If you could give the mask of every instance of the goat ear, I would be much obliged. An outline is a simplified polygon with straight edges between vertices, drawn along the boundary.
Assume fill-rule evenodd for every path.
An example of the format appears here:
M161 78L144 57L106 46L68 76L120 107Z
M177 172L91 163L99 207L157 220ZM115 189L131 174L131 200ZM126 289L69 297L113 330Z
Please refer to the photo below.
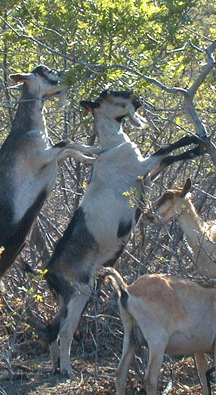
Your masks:
M100 94L100 98L101 97L105 99L111 92L107 90L106 90L102 91L102 93Z
M29 77L30 74L24 73L20 74L18 73L16 74L11 74L10 77L14 82L18 84L19 83L21 83L30 78Z
M91 111L95 108L96 108L100 107L100 103L98 102L85 101L81 101L80 104L80 105L86 109L86 110Z
M19 83L22 82L22 75L20 74L11 74L10 77L15 83Z
M183 198L190 190L192 185L191 180L189 177L186 181L181 193L182 195Z

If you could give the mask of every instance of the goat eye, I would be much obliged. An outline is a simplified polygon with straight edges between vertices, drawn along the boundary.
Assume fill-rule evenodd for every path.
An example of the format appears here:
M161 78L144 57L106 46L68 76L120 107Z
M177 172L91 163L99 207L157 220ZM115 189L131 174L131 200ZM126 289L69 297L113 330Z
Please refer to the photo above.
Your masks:
M126 106L126 104L122 104L122 108L125 108Z

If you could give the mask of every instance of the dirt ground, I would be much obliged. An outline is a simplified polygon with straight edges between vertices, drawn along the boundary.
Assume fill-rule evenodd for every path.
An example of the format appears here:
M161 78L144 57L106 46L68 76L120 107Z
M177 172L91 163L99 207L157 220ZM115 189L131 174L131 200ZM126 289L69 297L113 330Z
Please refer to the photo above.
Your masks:
M65 395L115 395L115 371L121 356L123 336L123 329L119 315L117 296L109 282L101 285L96 290L83 315L71 347L71 361L74 375L73 379L66 379L57 374L53 376L48 345L44 329L49 320L54 316L56 309L55 297L48 291L45 281L41 279L30 278L18 271L14 268L4 281L4 286L0 287L0 395L54 395L58 394ZM201 395L201 389L192 357L176 358L166 354L158 382L158 395L166 395L170 394L181 395ZM129 370L126 386L126 395L145 395L143 384L143 378L148 357L148 351L144 346L138 348ZM213 365L212 358L208 357L209 368ZM215 383L212 387L212 395L216 393ZM130 275L136 272L132 268ZM128 273L130 269L128 265L127 269Z
M95 311L95 303L91 304L85 312L73 342L71 354L71 361L74 371L74 379L62 378L59 374L53 375L52 373L48 347L47 343L39 337L25 321L14 331L7 330L8 335L7 340L1 347L0 372L0 395L25 395L29 394L44 395L52 395L56 394L69 395L111 395L116 393L114 384L115 370L121 354L122 340L123 333L115 299L111 304L102 305L98 304ZM175 394L182 395L191 394L200 395L201 391L194 364L193 358L174 359L166 355L159 379L158 388L158 394ZM145 395L142 380L144 373L147 349L141 348L136 355L129 371L126 390L126 395ZM214 386L214 393L216 393L216 386Z
M30 394L45 395L64 394L88 395L92 394L103 395L115 394L114 377L115 374L116 360L107 357L103 358L102 356L96 361L92 357L87 355L74 358L71 359L74 369L74 379L66 379L57 374L53 375L51 371L51 366L48 352L43 352L36 355L23 355L19 362L14 364L12 373L1 366L0 385L0 395L23 395ZM166 362L161 373L158 388L158 394L179 394L183 395L190 394L201 394L201 389L196 374L192 358L188 358L174 363L170 361ZM144 395L145 393L142 385L141 376L133 364L129 372L126 395Z

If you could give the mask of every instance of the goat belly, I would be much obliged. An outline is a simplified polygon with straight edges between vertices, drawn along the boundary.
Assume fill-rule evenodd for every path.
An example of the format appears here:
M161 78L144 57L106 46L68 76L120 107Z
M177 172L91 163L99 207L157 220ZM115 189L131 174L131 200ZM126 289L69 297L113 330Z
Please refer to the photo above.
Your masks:
M47 265L48 270L56 270L61 273L72 281L78 281L87 283L98 252L98 245L94 238L94 237L88 229L85 218L85 214L81 206L75 212L69 224L62 237L58 242L55 248L55 250L50 260Z
M108 251L117 251L120 239L127 239L132 229L135 225L137 218L136 211L137 213L137 207L131 207L128 201L128 196L125 196L122 192L118 193L111 188L105 188L97 189L90 186L85 195L81 205L85 213L86 223L90 232L94 237L98 244ZM122 190L126 192L126 188Z
M211 339L206 338L208 339L205 340L199 336L195 336L197 335L193 333L184 333L180 331L177 331L170 337L169 342L165 352L167 352L174 355L190 355L203 350L206 352L211 351L213 347L213 340L211 343Z

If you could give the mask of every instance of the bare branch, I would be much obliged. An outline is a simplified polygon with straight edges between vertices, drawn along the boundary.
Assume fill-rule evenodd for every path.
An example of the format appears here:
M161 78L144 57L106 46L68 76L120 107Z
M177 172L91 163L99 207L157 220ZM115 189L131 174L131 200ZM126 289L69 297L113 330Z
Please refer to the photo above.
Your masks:
M211 44L210 44L206 51L208 58L208 62L203 69L198 77L195 81L193 85L188 89L187 94L192 97L193 97L200 86L204 81L207 76L215 66L215 61L213 55L213 51L215 50L216 46L216 40Z
M185 94L186 92L186 90L182 88L178 87L174 87L170 88L165 85L157 80L153 78L149 77L144 74L140 72L135 69L119 64L115 64L108 66L104 67L104 69L108 70L114 68L116 68L128 71L144 79L149 82L154 84L158 86L163 90L169 93L180 93Z
M207 131L196 110L193 103L193 96L186 94L185 93L184 100L184 105L185 111L193 124L195 127L198 135L202 138L207 138Z
M184 104L185 110L190 119L194 125L196 129L198 135L202 138L204 138L207 151L211 157L214 165L216 166L216 148L214 144L210 140L208 137L206 128L199 116L194 106L193 101L194 96L200 86L204 81L215 65L215 61L213 56L213 52L216 47L216 39L207 47L206 51L208 59L208 63L204 67L195 81L191 87L189 88L184 96Z

